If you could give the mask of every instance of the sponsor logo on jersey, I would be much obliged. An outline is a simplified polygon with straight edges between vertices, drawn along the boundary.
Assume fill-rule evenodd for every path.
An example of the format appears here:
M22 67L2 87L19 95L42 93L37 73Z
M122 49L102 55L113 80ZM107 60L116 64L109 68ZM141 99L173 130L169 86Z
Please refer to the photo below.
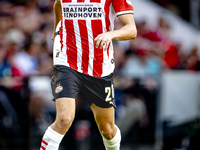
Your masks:
M56 93L58 93L62 91L63 89L63 87L59 85L59 86L56 87L55 92Z
M63 4L63 14L65 19L102 19L103 15L103 11L100 4L96 3L81 3L83 4L79 3L78 4L76 3L67 3Z

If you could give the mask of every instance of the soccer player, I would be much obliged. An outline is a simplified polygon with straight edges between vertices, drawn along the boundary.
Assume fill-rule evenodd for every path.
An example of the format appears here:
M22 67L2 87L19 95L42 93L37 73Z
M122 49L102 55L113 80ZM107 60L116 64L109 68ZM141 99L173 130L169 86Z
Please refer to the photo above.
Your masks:
M106 150L119 150L120 148L121 134L119 128L115 125L114 118L115 102L114 98L113 77L114 64L112 40L127 40L136 38L137 32L133 15L133 7L131 4L130 0L56 0L54 4L55 20L54 33L52 37L54 41L54 67L54 75L51 82L52 91L56 105L56 120L46 131L43 137L40 150L58 150L61 140L70 127L74 119L75 113L75 99L80 90L84 94L93 111L94 117L103 140ZM123 26L118 30L114 30L114 22L116 15Z

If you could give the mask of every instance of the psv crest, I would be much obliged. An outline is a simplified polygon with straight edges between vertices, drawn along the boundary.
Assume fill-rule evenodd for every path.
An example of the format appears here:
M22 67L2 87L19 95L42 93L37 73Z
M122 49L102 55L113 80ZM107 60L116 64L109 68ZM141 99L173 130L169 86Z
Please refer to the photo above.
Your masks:
M60 85L58 85L55 90L55 93L58 93L62 91L63 89L64 88Z

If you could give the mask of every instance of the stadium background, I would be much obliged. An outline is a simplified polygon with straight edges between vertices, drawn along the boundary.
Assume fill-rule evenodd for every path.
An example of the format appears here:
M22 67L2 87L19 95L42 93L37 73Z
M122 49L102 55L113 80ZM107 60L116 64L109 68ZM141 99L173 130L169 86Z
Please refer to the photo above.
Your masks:
M113 41L115 50L115 60L116 68L114 73L115 93L117 106L116 113L116 124L120 127L122 134L121 150L189 150L200 149L198 141L200 137L199 106L200 94L200 78L199 74L200 68L200 4L199 0L131 0L135 10L135 19L138 31L138 37L134 40L119 42ZM47 127L54 121L55 115L55 107L52 98L50 86L50 81L52 74L52 49L53 43L51 38L54 20L53 7L54 0L0 0L0 150L35 150L39 149L42 136ZM77 99L77 105L75 121L63 140L59 150L69 149L70 150L100 150L104 149L101 137L98 131L91 111L84 98L80 93ZM122 26L116 18L115 27L117 29Z

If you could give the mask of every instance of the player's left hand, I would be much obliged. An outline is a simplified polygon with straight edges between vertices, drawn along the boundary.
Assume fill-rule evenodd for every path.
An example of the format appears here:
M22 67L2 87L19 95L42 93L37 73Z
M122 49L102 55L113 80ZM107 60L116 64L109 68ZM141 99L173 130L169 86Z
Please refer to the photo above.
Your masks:
M98 35L94 40L94 42L97 49L100 45L100 49L104 48L102 47L105 46L105 49L104 50L106 51L112 39L111 35L107 32L108 33L103 33Z

